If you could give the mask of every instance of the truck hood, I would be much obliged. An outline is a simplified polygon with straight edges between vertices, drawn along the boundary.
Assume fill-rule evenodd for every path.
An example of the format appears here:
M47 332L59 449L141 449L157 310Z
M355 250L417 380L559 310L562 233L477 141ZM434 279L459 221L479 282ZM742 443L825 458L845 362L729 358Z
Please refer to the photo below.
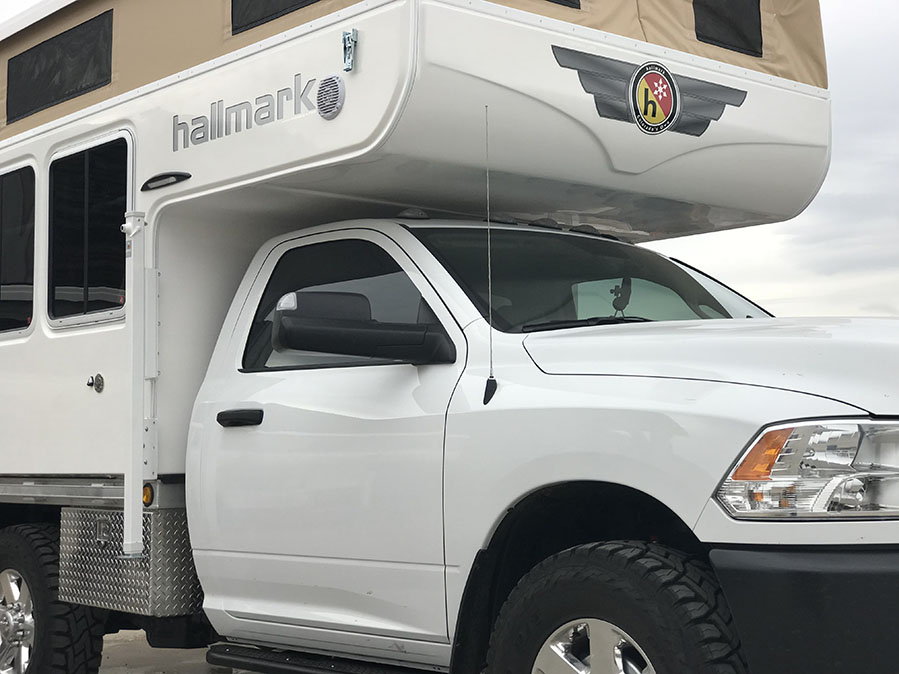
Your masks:
M665 322L591 327L534 333L524 339L525 348L538 367L546 373L556 375L609 375L677 378L724 382L782 389L825 397L849 404L875 415L899 415L899 319L829 319L768 319Z

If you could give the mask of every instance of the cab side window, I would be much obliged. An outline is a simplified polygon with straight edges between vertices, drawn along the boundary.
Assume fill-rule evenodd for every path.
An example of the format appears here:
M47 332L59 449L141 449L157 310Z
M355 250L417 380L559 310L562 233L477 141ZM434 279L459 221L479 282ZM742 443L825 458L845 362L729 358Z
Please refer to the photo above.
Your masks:
M308 318L326 320L336 312L348 311L367 320L394 323L434 324L437 320L413 283L393 258L376 244L362 240L342 240L309 245L293 249L284 254L274 269L255 314L243 358L243 371L256 371L276 369L296 369L381 364L391 361L347 354L300 351L289 349L277 351L273 348L272 337L274 314L279 301L287 295L295 294L297 306Z

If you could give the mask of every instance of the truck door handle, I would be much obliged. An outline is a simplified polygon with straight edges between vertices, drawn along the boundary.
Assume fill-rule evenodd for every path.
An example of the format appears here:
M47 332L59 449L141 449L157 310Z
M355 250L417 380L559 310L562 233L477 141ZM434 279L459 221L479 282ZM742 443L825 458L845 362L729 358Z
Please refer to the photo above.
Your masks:
M254 426L260 425L263 421L264 413L262 409L233 409L219 412L216 418L217 422L222 426L227 428L231 427Z

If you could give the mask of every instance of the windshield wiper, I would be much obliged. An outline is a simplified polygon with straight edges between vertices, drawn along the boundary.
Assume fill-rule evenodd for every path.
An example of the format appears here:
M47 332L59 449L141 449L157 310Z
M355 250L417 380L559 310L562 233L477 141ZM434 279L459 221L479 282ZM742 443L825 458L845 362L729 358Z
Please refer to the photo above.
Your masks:
M578 327L631 323L651 322L653 319L636 316L610 316L605 317L595 317L579 319L558 320L525 324L521 329L522 332L533 332L537 331Z

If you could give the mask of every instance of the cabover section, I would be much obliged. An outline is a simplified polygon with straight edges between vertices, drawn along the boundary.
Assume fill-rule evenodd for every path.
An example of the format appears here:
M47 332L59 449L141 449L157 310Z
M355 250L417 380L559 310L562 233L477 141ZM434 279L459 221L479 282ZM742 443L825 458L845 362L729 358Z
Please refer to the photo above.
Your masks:
M155 0L151 3L125 0L39 0L26 11L0 27L0 93L7 103L0 112L0 139L7 138L201 64L355 4L352 0L192 0L189 7L178 0ZM563 22L594 29L818 87L827 87L826 63L818 0L500 0L499 4Z
M709 46L681 25L677 44L621 30L608 32L550 11L538 13L476 0L372 0L347 6L323 1L294 12L254 17L247 3L151 3L85 0L73 3L3 43L9 63L55 38L54 29L75 29L112 10L109 83L100 73L64 101L48 98L40 111L20 108L3 133L17 134L0 145L0 169L6 174L26 165L34 171L33 272L18 285L34 287L26 323L0 335L0 368L8 385L0 391L4 474L132 475L132 480L182 473L190 411L225 313L255 250L269 237L306 226L356 217L383 217L415 205L439 214L484 217L489 144L492 210L525 218L552 216L567 226L584 225L642 240L783 220L800 212L819 189L829 161L830 96L796 68L780 78L776 67L745 68L747 55L717 45L719 60L707 59ZM118 142L104 185L116 180L120 191L105 198L114 224L130 212L125 235L110 234L102 256L114 261L116 273L92 295L91 253L77 248L68 259L85 260L78 282L58 283L60 207L85 217L77 171L89 177L99 164L88 153ZM198 22L207 4L208 27L160 26L164 12ZM127 52L133 47L149 74L134 77ZM63 174L60 159L77 155L82 163ZM74 176L66 202L57 178ZM53 303L83 302L70 316ZM760 62L782 62L765 50Z

